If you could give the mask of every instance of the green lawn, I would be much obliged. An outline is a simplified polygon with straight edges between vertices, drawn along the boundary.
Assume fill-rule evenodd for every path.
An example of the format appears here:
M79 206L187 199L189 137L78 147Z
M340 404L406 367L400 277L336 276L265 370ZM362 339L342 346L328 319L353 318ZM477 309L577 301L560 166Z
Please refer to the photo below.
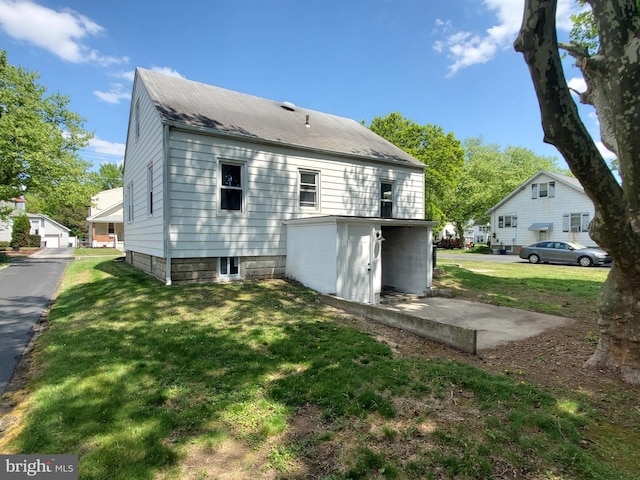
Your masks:
M640 476L640 461L625 465L611 464L606 450L617 446L584 443L584 434L601 419L601 413L571 396L555 397L510 375L492 375L464 364L432 358L419 360L399 357L387 346L326 311L313 291L282 281L167 287L128 265L105 258L86 258L70 263L56 303L50 313L50 326L40 338L32 360L33 379L24 391L4 395L5 403L15 403L16 423L1 434L0 453L79 453L81 479L210 479L232 474L233 478L412 479L446 478L629 479ZM586 292L567 292L565 297L579 300ZM478 283L460 274L458 288L466 282Z

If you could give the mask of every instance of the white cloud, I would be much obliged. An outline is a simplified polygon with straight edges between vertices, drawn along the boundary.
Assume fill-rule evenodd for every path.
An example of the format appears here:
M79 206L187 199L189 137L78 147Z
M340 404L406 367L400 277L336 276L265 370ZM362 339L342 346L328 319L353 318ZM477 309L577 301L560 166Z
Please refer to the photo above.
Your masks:
M98 97L102 101L107 103L116 104L123 100L129 100L131 96L130 90L122 84L118 83L113 83L115 84L111 84L110 88L107 92L96 90L93 91L94 95Z
M117 78L123 79L128 81L133 82L133 81L135 77L135 70L129 70L127 71L122 71L114 74L113 76Z
M152 70L165 75L181 78L187 78L175 70L169 67L152 66L151 69Z
M582 93L586 91L587 90L587 86L585 81L584 78L580 77L574 77L570 79L569 79L567 83L569 88L573 91L578 91L576 92Z
M89 143L88 148L93 151L100 154L123 157L125 152L125 144L106 141L96 136L91 139Z
M105 56L85 44L86 40L90 37L100 35L105 29L85 16L69 9L58 11L48 8L28 0L0 0L0 25L9 36L15 39L31 43L51 52L66 61L74 63L93 62L106 66L114 64L126 63L128 59L124 57Z
M445 53L454 61L449 67L449 76L453 75L462 69L472 65L485 63L493 59L498 52L513 48L513 43L519 31L523 18L524 0L483 0L484 6L490 11L494 12L497 18L497 24L481 32L460 31L452 33L452 25L450 20L436 19L436 28L445 38L435 42L434 49L440 53ZM570 15L575 11L575 0L559 0L557 15L558 27L562 29L571 29Z

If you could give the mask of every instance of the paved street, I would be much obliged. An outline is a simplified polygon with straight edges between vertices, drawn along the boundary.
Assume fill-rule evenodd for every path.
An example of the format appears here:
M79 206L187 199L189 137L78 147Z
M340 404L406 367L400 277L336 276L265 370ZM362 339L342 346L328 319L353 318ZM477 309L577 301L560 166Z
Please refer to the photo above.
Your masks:
M32 328L37 322L44 310L50 305L66 266L72 259L72 249L68 248L61 249L44 249L30 257L13 261L6 267L0 270L0 395L4 392L19 358L27 344L33 332Z

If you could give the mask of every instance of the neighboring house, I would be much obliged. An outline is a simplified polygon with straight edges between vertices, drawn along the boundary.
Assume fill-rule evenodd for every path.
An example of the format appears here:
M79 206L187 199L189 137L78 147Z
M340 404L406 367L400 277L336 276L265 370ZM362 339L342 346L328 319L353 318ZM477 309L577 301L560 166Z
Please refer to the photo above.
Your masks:
M108 190L102 191L92 197L87 220L89 224L89 245L93 248L109 247L123 249L124 243L123 208L123 187L119 187Z
M226 281L237 279L291 277L319 291L366 303L376 303L384 286L422 295L431 288L431 231L433 223L424 220L424 165L354 120L298 107L137 68L133 90L124 166L124 217L126 260L167 283Z
M31 223L30 234L41 236L41 246L44 248L55 248L68 247L70 243L70 229L62 225L43 214L27 213L25 209L25 200L17 197L13 202L14 211L10 215L8 219L4 221L0 221L0 242L10 242L11 240L13 225L13 217L17 215L23 214L27 215Z
M577 179L547 171L541 170L517 188L487 212L491 217L491 242L493 248L511 253L518 253L519 247L546 240L567 241L575 241L588 246L595 245L589 234L589 224L594 215L594 206Z

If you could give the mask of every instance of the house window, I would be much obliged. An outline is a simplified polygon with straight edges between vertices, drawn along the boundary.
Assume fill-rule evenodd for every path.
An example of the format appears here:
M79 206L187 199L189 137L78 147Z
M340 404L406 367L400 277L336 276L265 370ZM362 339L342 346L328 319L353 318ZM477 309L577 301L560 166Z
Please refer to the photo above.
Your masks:
M135 109L135 114L134 123L136 141L140 136L140 103L139 98L136 102Z
M127 220L128 222L132 222L134 218L133 203L133 183L129 183L127 187L126 196L126 202Z
M115 234L115 224L113 223L108 223L108 234L113 235L111 234Z
M541 198L551 198L555 197L555 182L547 182L538 184L536 183L532 184L532 199Z
M568 213L563 215L563 232L589 232L590 215L589 213Z
M153 165L149 164L147 168L147 215L152 217L153 213Z
M243 169L242 165L236 164L220 163L220 210L243 211Z
M389 182L382 181L380 184L380 216L383 218L393 218L393 183Z
M225 277L238 276L239 272L239 257L221 257L219 260L219 275Z
M498 227L501 228L516 228L517 226L517 215L507 215L503 216L499 216L498 220Z
M319 205L318 198L319 172L301 171L299 173L299 206L302 208L309 208L317 210Z

